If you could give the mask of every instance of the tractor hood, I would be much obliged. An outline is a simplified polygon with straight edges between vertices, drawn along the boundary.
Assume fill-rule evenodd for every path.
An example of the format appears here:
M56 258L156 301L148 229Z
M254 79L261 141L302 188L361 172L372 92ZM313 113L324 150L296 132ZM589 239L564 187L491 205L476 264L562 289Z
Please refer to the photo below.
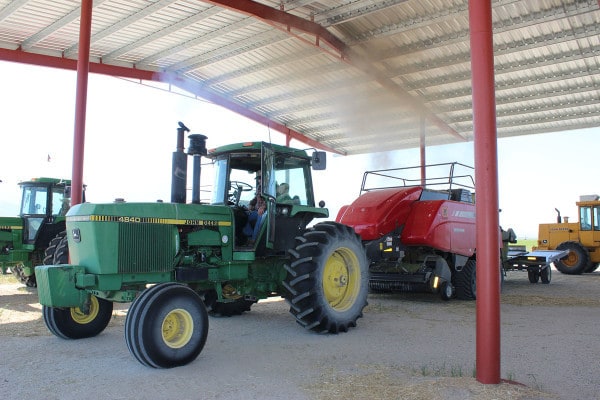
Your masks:
M404 224L411 209L410 204L419 200L422 191L422 187L403 187L401 188L391 188L366 192L357 198L352 204L342 207L336 219L337 222L353 227L363 240L373 240L391 232L398 227Z

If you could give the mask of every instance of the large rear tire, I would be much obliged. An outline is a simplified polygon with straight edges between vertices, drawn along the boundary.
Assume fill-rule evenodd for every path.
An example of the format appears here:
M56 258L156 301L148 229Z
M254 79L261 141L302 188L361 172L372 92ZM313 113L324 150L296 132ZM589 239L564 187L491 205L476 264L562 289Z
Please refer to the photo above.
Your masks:
M555 261L556 268L563 274L578 275L584 272L588 267L591 262L588 250L579 243L574 241L569 241L561 243L557 246L557 250L568 250L569 252L565 258Z
M34 267L41 263L45 265L60 264L54 261L54 257L58 244L64 239L66 243L66 231L62 231L53 238L51 240L44 251L44 257L40 260L37 252L33 252L31 261ZM35 288L37 285L35 274L26 275L22 266L16 266L10 269L19 281L29 287ZM63 262L64 264L68 263L68 249L67 251L67 259Z
M128 348L133 356L144 365L155 368L170 368L185 365L195 360L205 345L208 333L208 313L199 295L190 288L184 285L169 282L149 287L133 303L128 312L125 323L125 338Z
M351 327L355 327L357 319L362 317L362 311L367 304L368 286L368 264L365 251L359 236L350 227L332 222L323 222L316 225L297 238L295 248L290 250L291 260L285 267L287 275L283 283L289 293L286 298L290 306L290 312L301 326L314 331L335 333L345 332Z
M25 270L23 264L11 266L11 271L18 281L28 287L34 288L38 286L36 281L35 274L30 275L26 275Z
M68 264L68 246L66 234L66 230L58 234L51 240L47 248L45 249L44 254L43 264L46 265ZM57 253L57 248L60 247L61 249L60 253Z

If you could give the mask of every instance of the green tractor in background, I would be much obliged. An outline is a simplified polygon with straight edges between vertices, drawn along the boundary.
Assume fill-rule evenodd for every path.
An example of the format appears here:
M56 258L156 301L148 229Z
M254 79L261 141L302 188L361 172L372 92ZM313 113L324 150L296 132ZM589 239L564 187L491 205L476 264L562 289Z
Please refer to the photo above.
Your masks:
M22 191L20 212L18 217L0 217L0 268L4 274L9 268L20 282L29 287L36 287L36 282L34 271L34 266L45 263L53 263L55 250L58 243L65 238L65 215L69 208L70 196L70 180L50 178L35 178L30 180L18 183Z
M328 218L328 209L315 205L311 169L325 169L325 152L314 152L312 156L301 150L260 142L227 145L207 152L204 135L190 135L188 154L183 152L183 134L189 130L180 122L176 150L173 155L171 202L128 203L121 200L106 204L82 204L73 206L67 215L67 238L71 264L59 256L54 259L61 264L36 267L39 297L45 322L50 331L58 337L73 339L95 336L104 330L111 318L114 302L132 302L125 321L125 339L130 353L142 364L156 368L168 368L188 364L199 355L207 339L209 314L234 315L247 311L259 300L275 296L283 296L290 305L290 312L301 326L317 332L343 333L355 325L367 303L368 285L368 264L365 251L359 237L352 228L335 222L323 222L308 226L314 218ZM203 155L212 161L215 173L211 201L200 202L200 169ZM186 204L187 156L193 156L192 202ZM262 215L251 207L255 200L265 205ZM289 194L277 197L282 183L289 187Z

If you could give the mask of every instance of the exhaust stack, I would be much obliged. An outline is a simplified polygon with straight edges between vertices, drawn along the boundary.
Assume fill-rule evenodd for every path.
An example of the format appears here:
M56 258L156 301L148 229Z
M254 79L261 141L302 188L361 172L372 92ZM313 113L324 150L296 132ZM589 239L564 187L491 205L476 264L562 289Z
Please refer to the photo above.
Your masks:
M201 157L207 155L206 142L207 137L200 134L193 134L188 136L190 142L188 150L188 154L193 156L193 171L192 194L192 204L200 204L200 187Z

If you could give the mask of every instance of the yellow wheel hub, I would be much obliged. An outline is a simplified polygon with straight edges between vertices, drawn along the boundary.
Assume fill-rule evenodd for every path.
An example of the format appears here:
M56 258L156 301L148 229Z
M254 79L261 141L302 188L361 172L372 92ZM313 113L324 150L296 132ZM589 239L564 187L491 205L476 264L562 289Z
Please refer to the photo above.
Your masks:
M88 314L86 314L78 307L70 308L70 314L73 321L79 324L84 325L88 324L95 320L98 315L99 309L99 304L98 299L94 296L90 296L90 309Z
M562 260L563 264L567 266L568 267L572 267L576 266L579 262L579 258L576 252L570 251L565 259Z
M323 287L325 298L331 307L337 311L344 311L350 308L355 302L360 290L360 273L359 262L354 252L347 248L339 248L330 256L326 263L324 268Z
M189 342L192 336L194 330L193 319L190 313L183 309L174 309L165 316L162 325L162 338L166 345L172 348L181 348Z

